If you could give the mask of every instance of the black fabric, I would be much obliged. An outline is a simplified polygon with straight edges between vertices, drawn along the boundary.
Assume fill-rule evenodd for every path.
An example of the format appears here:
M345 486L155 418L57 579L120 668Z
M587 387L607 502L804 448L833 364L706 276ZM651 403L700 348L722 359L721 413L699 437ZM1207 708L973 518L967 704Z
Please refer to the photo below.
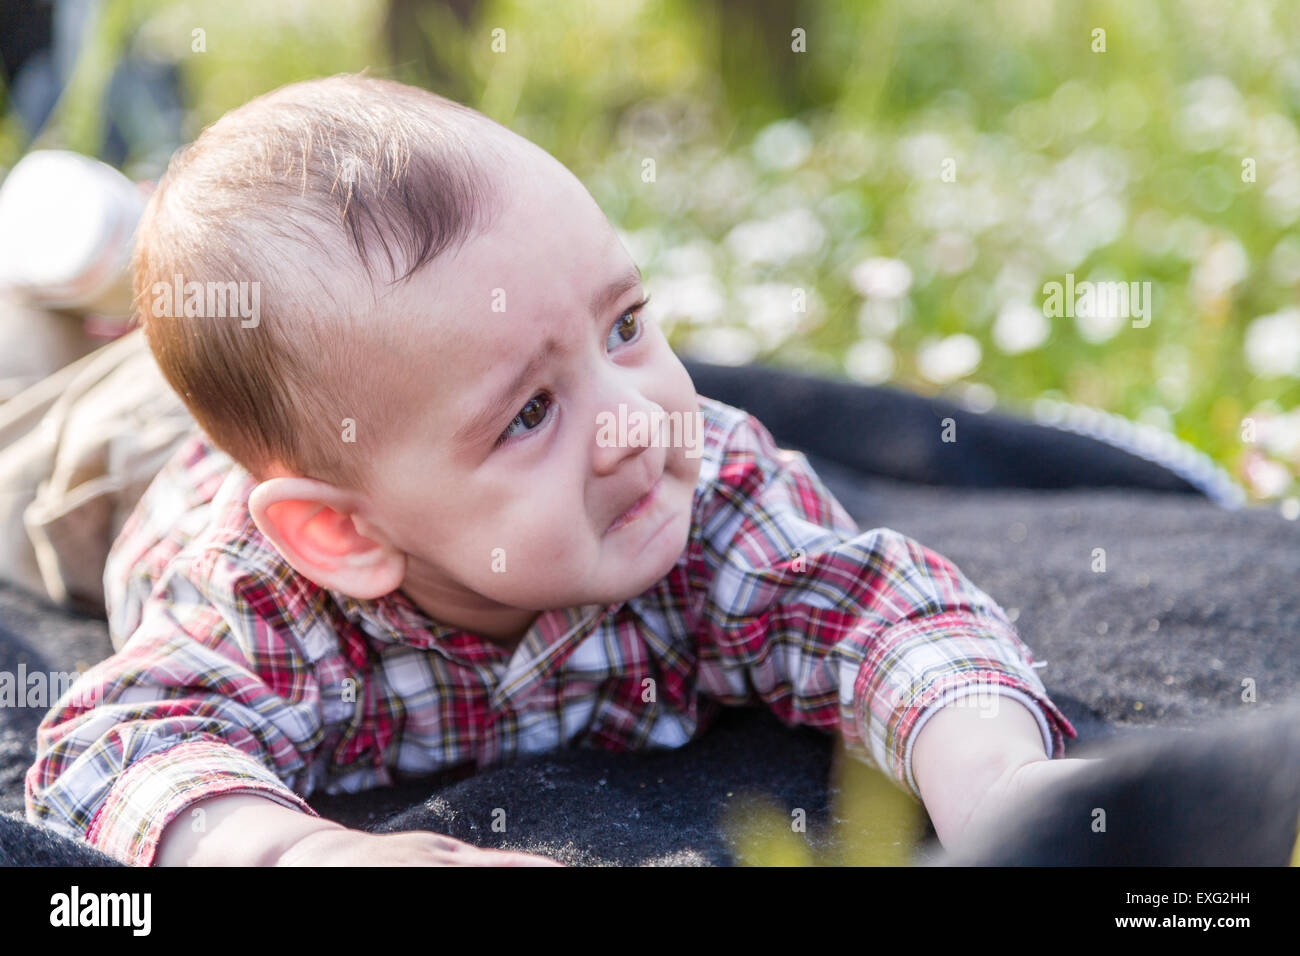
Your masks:
M988 830L979 847L945 862L955 865L1051 866L1288 866L1292 860L1300 817L1300 707L1293 705L1276 710L1243 715L1195 732L1162 731L1142 740L1128 741L1111 749L1094 775L1055 787L1041 798L1007 810L1002 825Z
M1246 717L1270 718L1300 698L1296 526L1271 509L1228 510L1217 506L1171 472L1101 442L993 413L979 415L891 390L842 385L765 369L718 369L691 364L699 392L753 411L787 447L801 448L862 528L893 527L949 558L1011 613L1038 661L1047 691L1079 732L1066 751L1072 757L1145 744L1151 734L1175 734L1173 748L1116 772L1110 788L1138 788L1132 811L1168 819L1161 845L1135 851L1139 862L1155 863L1194 836L1208 859L1245 859L1259 849L1216 825L1226 815L1282 820L1291 810L1288 790L1223 787L1222 743L1199 743ZM832 737L808 728L785 728L761 708L729 711L706 736L677 751L645 755L563 750L463 778L416 780L362 794L313 797L318 812L351 826L376 830L428 828L480 845L521 849L584 864L706 865L736 863L737 852L723 814L747 793L766 793L786 809L806 809L810 843L827 846L823 832L831 804ZM0 587L0 668L12 670L24 654L29 668L70 669L110 652L104 622L52 609L26 595ZM34 757L34 732L42 713L4 707L0 712L0 812L23 813L22 776ZM0 864L74 858L80 845L35 838L11 816L0 828ZM1300 778L1300 752L1282 721L1259 730L1260 749L1250 773ZM1073 851L1039 832L1022 845L1022 861L1066 860ZM1154 797L1169 785L1189 797L1177 822ZM935 864L944 860L930 832L913 861ZM939 444L939 418L958 419L959 442ZM1273 822L1265 840L1274 857L1287 835ZM1044 809L1049 837L1071 809ZM505 833L491 827L497 809L504 811ZM1245 680L1254 681L1256 700L1242 699ZM1146 772L1153 761L1169 767L1165 777Z
M847 466L858 474L932 486L983 488L1019 488L1122 487L1200 495L1187 480L1159 465L1095 439L995 411L976 413L945 399L920 396L889 387L866 387L765 367L731 367L688 361L686 365L699 393L745 407L789 446ZM956 441L941 441L943 423L953 420Z
M68 838L48 828L27 823L21 813L0 812L0 866L123 866L120 862L81 841Z

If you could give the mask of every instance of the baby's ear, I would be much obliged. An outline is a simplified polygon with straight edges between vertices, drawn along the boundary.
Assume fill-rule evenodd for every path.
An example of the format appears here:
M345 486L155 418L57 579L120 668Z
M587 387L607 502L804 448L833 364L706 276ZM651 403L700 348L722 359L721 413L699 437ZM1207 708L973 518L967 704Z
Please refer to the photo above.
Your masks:
M372 540L359 533L353 519L355 501L351 496L331 484L300 477L275 477L260 483L249 496L249 509L256 526L294 569L317 585L363 600L374 599L396 590L404 580L406 557L404 553L383 542Z

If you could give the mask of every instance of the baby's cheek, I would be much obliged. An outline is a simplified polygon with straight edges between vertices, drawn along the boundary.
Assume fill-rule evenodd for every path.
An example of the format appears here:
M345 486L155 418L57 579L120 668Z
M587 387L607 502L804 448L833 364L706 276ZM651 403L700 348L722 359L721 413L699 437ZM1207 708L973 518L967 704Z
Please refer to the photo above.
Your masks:
M542 572L548 576L564 573L565 569L571 568L583 548L580 531L585 525L582 521L570 517L566 518L556 512L549 523L546 533L542 534L537 543L538 561Z

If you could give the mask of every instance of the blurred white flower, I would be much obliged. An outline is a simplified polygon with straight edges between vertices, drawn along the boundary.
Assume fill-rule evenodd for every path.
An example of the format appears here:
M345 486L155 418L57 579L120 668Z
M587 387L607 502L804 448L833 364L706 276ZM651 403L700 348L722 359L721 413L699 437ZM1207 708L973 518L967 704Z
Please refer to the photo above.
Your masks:
M1251 142L1256 143L1264 155L1282 155L1300 150L1300 134L1290 119L1281 113L1274 112L1257 117L1252 121L1249 136Z
M984 183L941 182L937 177L929 181L915 183L906 194L907 214L915 224L929 231L958 230L974 233L980 233L1006 219L1010 214L1004 208L1004 200Z
M945 384L961 378L975 370L981 361L982 353L979 343L974 337L963 333L958 333L939 340L928 339L920 346L917 356L918 371L927 379L938 384Z
M1211 227L1193 216L1180 216L1171 226L1174 246L1181 258L1190 261L1198 258L1213 242Z
M1244 351L1247 364L1256 375L1266 377L1289 375L1300 375L1300 308L1291 307L1279 312L1255 318L1247 327L1244 342Z
M911 177L917 179L935 178L939 176L942 162L948 158L956 158L956 150L945 136L937 132L927 131L902 138L897 145L899 159Z
M1170 433L1173 429L1173 417L1167 408L1157 405L1151 405L1143 408L1139 413L1136 420L1146 426Z
M1057 121L1059 133L1066 136L1075 135L1088 129L1098 120L1099 112L1096 97L1088 84L1076 79L1067 81L1057 88L1049 100L1050 108Z
M1147 209L1137 216L1132 223L1131 234L1137 245L1145 251L1159 255L1163 255L1173 248L1174 238L1171 219L1162 211L1157 209Z
M671 111L667 103L647 100L631 106L620 119L616 135L621 146L644 155L661 154L672 149L678 141Z
M1176 128L1184 143L1194 150L1209 150L1225 146L1239 129L1246 113L1244 100L1230 79L1221 75L1212 75L1199 78L1187 84L1183 91L1183 104L1176 121Z
M847 181L857 181L866 173L879 168L881 164L882 141L871 137L856 126L830 132L819 144L819 155L827 165L835 178Z
M616 234L620 241L634 261L643 265L653 260L662 243L662 235L659 230L653 227L649 227L633 231L625 231L621 229L615 228Z
M965 271L972 266L976 258L976 248L968 235L960 231L950 230L941 233L935 237L928 250L928 260L934 270L946 275L954 275Z
M767 220L749 220L741 223L732 229L726 238L726 243L738 261L745 263L783 264L794 258L809 255L820 250L826 240L826 229L811 211L797 207Z
M1004 207L1006 203L1004 197L994 191L988 183L981 181L968 185L961 200L965 208L965 215L959 226L973 233L980 233L1005 221L1011 215Z
M823 197L817 202L816 209L821 220L827 223L831 232L838 238L847 237L856 238L861 234L864 222L868 219L863 199L856 191L844 190Z
M1086 259L1092 248L1087 235L1082 229L1077 228L1074 220L1066 218L1046 227L1042 237L1042 247L1058 268L1071 270L1078 266Z
M893 350L885 342L867 338L862 339L850 346L845 355L844 363L847 374L855 380L863 384L879 384L887 381L891 378L896 364Z
M1127 221L1127 210L1123 202L1112 196L1101 196L1089 202L1080 211L1076 224L1085 233L1092 248L1099 248L1111 244L1123 234Z
M1060 424L1066 419L1067 406L1060 391L1053 389L1044 391L1033 402L1032 409L1035 420L1041 423L1052 424Z
M1182 345L1168 344L1157 350L1153 362L1157 388L1165 399L1176 409L1181 407L1189 395L1191 374L1189 350Z
M1282 238L1273 249L1268 261L1269 272L1274 281L1280 286L1289 286L1300 283L1300 239L1293 235L1287 235Z
M805 291L805 311L801 312L795 310L794 286L772 282L741 287L737 296L743 309L742 322L756 333L764 350L774 349L789 340L796 332L811 325L810 319L814 308L813 297L810 290Z
M959 390L959 399L963 406L972 411L982 414L992 410L996 404L996 391L990 386L983 383L969 383Z
M1300 452L1300 409L1296 409L1284 415L1258 415L1253 413L1249 416L1257 420L1256 439L1270 454L1283 458L1292 459Z
M857 317L859 331L865 335L888 339L903 322L905 301L893 298L888 299L868 298L862 302Z
M1038 270L1026 263L1013 261L1003 265L993 283L992 293L997 300L1004 301L1032 298L1041 288Z
M712 273L715 268L713 243L703 239L695 239L669 249L662 253L658 263L661 271L679 276L707 273Z
M757 188L756 175L750 164L730 155L724 155L717 160L702 177L695 192L698 208L708 217L716 217L716 221L729 222L744 214L748 200Z
M1111 243L1122 234L1127 218L1127 209L1123 197L1130 175L1128 159L1115 147L1090 145L1079 148L1060 161L1045 174L1032 177L1026 188L1025 220L1038 234L1038 242L1058 266L1070 268L1083 261L1093 249Z
M832 186L826 174L817 168L806 167L791 174L789 178L795 194L800 197L801 203L814 205L827 195Z
M1213 242L1203 252L1193 271L1191 279L1194 298L1203 305L1223 296L1246 277L1249 267L1249 260L1243 246L1234 238L1224 238Z
M670 324L680 320L703 324L713 323L723 312L725 307L725 291L720 281L711 274L703 273L682 277L654 276L645 283L652 300L646 307L648 317L655 321Z
M1107 341L1129 322L1131 305L1127 295L1101 293L1100 283L1122 282L1111 275L1097 276L1090 275L1088 281L1093 283L1094 294L1086 305L1082 300L1076 304L1075 324L1078 334L1086 341L1097 344ZM1084 314L1079 313L1082 305Z
M1288 226L1300 216L1300 161L1292 156L1277 162L1273 169L1271 178L1265 192L1264 211L1271 221L1280 226Z
M1258 452L1252 451L1246 455L1245 476L1252 490L1257 497L1266 499L1275 498L1288 490L1294 478L1288 468Z
M881 257L874 257L863 261L854 267L850 276L851 283L858 292L870 298L900 298L908 292L912 283L912 271L905 262L897 259Z
M1013 355L1037 348L1044 344L1050 333L1050 325L1041 308L1036 308L1027 304L1015 302L1004 305L997 316L992 329L993 342L1002 352Z
M714 326L695 330L688 336L682 351L703 361L725 365L742 365L751 362L757 354L758 348L754 335L747 330L724 326Z
M756 160L761 167L770 170L789 170L802 164L811 151L812 141L809 132L802 122L796 119L788 119L772 123L762 129L755 138L752 149Z
M1063 197L1075 204L1080 205L1105 195L1117 196L1123 194L1129 179L1128 160L1123 152L1115 146L1090 144L1078 148L1058 163L1053 172L1054 184L1064 190Z

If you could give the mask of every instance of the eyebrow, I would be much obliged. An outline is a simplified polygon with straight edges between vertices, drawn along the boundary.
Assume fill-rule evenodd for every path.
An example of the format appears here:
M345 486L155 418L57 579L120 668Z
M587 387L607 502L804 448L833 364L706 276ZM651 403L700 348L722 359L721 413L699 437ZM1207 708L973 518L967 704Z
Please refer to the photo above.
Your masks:
M558 342L553 338L548 338L543 346L497 395L495 399L487 403L464 424L454 435L452 441L455 448L463 448L483 438L483 434L510 410L520 390L541 371L547 361L558 349ZM592 296L591 312L598 316L607 311L621 297L644 280L638 265Z
M599 315L611 307L622 295L642 282L642 277L639 267L634 264L634 269L626 272L602 291L593 296L591 307L593 313Z

